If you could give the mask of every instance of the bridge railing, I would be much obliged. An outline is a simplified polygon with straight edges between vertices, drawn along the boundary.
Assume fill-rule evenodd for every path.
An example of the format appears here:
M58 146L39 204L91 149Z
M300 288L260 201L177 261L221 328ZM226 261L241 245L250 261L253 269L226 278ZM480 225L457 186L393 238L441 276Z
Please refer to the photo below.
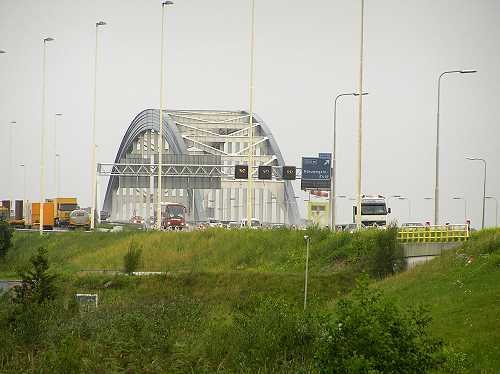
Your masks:
M403 227L398 230L398 240L405 242L420 242L424 243L437 242L445 242L464 241L468 239L470 235L469 225L465 224L454 224L452 225L443 225L421 226L417 226Z

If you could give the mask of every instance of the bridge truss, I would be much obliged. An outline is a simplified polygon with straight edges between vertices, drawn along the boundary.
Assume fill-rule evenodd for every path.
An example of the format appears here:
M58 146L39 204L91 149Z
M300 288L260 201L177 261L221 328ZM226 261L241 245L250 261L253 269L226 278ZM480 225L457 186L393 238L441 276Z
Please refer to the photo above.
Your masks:
M249 174L254 180L254 217L265 223L282 223L297 224L301 221L291 181L281 180L281 168L285 163L275 140L266 124L255 114L251 122L248 113L241 111L163 111L163 140L159 141L159 110L147 109L138 114L128 128L118 150L114 163L103 163L98 165L98 175L110 176L102 209L111 214L112 219L123 220L137 214L147 219L154 214L157 197L158 150L161 146L165 156L162 160L176 160L162 164L162 172L162 202L180 202L187 207L189 221L203 221L212 217L220 220L237 221L246 217L247 180L234 180L234 165L246 164L249 150L248 139L249 124L253 127L255 164ZM258 165L272 165L273 179L264 181L256 179ZM192 162L198 158L205 160L213 162Z

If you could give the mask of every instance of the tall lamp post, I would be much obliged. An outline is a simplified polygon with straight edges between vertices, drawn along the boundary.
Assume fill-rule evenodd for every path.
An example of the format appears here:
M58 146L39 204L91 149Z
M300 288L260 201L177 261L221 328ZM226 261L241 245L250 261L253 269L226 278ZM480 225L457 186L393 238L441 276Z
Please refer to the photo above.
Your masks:
M496 197L490 196L486 196L485 199L490 199L495 200L496 207L495 214L495 227L498 227L498 199Z
M26 217L25 212L27 212L27 208L26 191L26 166L27 165L23 164L18 165L23 168L23 216L25 219L25 223L26 221Z
M59 197L60 189L60 172L61 174L60 167L60 154L57 154L56 152L56 167L55 171L56 187L56 197Z
M9 182L9 195L8 193L9 201L9 216L10 218L11 203L14 199L14 194L12 186L13 176L12 168L13 154L13 128L16 123L17 125L17 121L11 121L9 124L9 178L8 176Z
M361 229L361 189L362 185L361 181L362 177L362 118L363 110L362 112L363 102L363 70L364 36L364 0L361 0L360 34L360 48L359 71L358 109L358 142L357 146L358 150L357 181L357 192L356 196L357 200L356 205L357 207L355 220L358 229Z
M25 203L26 199L26 166L27 165L23 164L18 165L23 168L23 200Z
M359 96L359 93L351 93L342 93L336 96L334 101L333 136L332 168L331 185L330 197L329 202L330 208L331 230L336 231L336 195L335 197L336 189L336 150L337 146L336 145L337 129L336 125L337 111L337 103L339 99L344 96ZM366 95L369 93L364 93L361 95Z
M486 173L487 165L486 160L481 158L478 158L466 157L467 160L472 161L481 161L483 164L484 168L483 187L483 192L482 211L482 229L484 229L485 219L485 205L486 193L485 195L486 187L486 177L487 171Z
M247 162L248 166L247 197L247 224L250 228L253 216L253 179L254 149L253 141L254 143L253 128L253 107L254 85L254 60L255 38L255 0L251 0L251 25L250 48L250 66L249 89L249 114L248 145L248 158Z
M434 211L434 224L437 225L439 224L439 157L440 135L440 104L441 78L446 75L458 73L459 74L465 74L476 73L478 70L449 70L451 71L446 71L440 74L438 80L437 106L437 117L436 134L435 167L435 178Z
M97 174L96 165L96 108L97 86L97 78L98 56L98 42L99 30L100 26L104 26L107 24L103 21L100 21L95 24L95 48L94 71L94 81L93 104L92 127L91 157L91 212L90 216L91 220L91 230L95 229L96 217L96 186Z
M55 113L54 118L54 188L56 192L56 196L54 197L58 198L59 196L59 192L57 184L58 183L57 178L56 167L57 169L57 156L58 158L57 151L57 118L62 116L62 113Z
M464 202L464 222L467 222L467 199L462 197L452 197L453 200L463 200Z
M45 137L46 105L46 57L47 43L55 40L51 37L43 38L43 49L42 90L42 114L41 145L40 168L40 195L39 228L40 235L44 234L43 233L44 217L44 210L45 188L45 162L44 158L45 150L44 151L45 143Z
M157 207L157 220L156 225L158 230L161 230L161 225L162 219L161 215L162 189L162 154L164 149L163 132L163 123L164 93L163 89L164 79L164 32L165 16L165 7L174 4L172 1L164 1L162 4L161 33L160 62L160 104L159 117L158 162L158 174Z

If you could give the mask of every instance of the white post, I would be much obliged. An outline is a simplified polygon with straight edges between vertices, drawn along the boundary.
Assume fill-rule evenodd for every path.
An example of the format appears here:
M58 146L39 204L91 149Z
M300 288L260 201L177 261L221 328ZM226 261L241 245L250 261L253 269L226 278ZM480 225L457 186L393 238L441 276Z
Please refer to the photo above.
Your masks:
M255 0L251 0L251 28L250 51L250 71L249 94L249 115L248 146L248 172L247 195L247 224L250 228L253 216L253 181L252 177L254 161L253 156L253 105L254 77L254 55L255 33Z
M56 192L56 194L55 198L59 198L59 194L57 186L58 181L57 180L57 175L56 171L57 165L57 156L58 158L57 149L57 117L62 116L62 113L55 113L54 118L54 151L53 149L54 155L54 188Z
M10 213L12 206L13 203L15 199L13 189L12 187L14 178L12 170L13 153L13 127L17 122L12 120L9 124L9 174L8 178L9 182L8 194L9 202L9 215L8 219L10 219Z
M46 109L46 50L47 42L53 41L54 39L50 37L43 39L43 56L42 79L42 114L41 145L40 168L40 190L39 231L41 236L43 234L44 216L44 211L45 189L45 185L44 181L45 175L44 149L45 141L45 131Z
M304 295L304 310L306 310L307 302L308 281L308 267L309 251L310 237L306 235L304 238L306 241L306 257L305 272L305 276Z
M363 55L364 33L364 0L361 0L361 13L360 32L361 30L360 39L360 49L359 72L359 87L358 96L359 100L358 113L358 142L357 146L358 150L357 181L357 192L356 196L357 200L356 224L358 229L362 228L361 227L361 193L362 165L362 110L363 94Z
M90 216L91 222L91 230L95 230L96 213L95 215L96 205L96 178L97 180L96 171L96 106L97 84L97 77L98 55L98 44L99 26L103 26L107 24L101 20L95 24L96 28L95 33L95 49L94 72L94 81L93 104L92 133L91 150L91 212Z
M60 155L58 154L56 154L56 167L55 172L56 178L55 176L56 182L56 198L59 197L60 189Z
M161 33L160 62L160 98L159 121L159 128L158 151L158 174L157 207L157 220L156 225L158 230L161 230L162 222L161 212L162 192L162 154L164 149L163 132L163 124L164 94L163 90L164 70L164 34L165 12L165 5L173 5L173 1L166 1L162 3Z

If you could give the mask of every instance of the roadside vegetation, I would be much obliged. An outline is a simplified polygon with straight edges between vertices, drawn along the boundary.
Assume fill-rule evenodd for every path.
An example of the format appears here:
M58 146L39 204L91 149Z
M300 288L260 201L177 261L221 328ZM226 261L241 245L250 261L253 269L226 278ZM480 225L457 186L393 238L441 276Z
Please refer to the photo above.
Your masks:
M6 342L0 352L1 372L231 372L326 372L339 373L362 372L499 372L500 366L498 319L500 306L495 302L500 282L500 230L479 232L463 247L408 272L403 272L402 250L396 240L395 231L368 231L355 234L333 234L322 230L298 231L210 230L191 233L73 233L41 237L30 234L14 234L13 244L0 266L1 273L23 280L23 286L30 290L34 279L44 279L50 298L18 297L19 291L0 297L0 341ZM304 234L312 236L311 249L308 307L303 311ZM99 294L99 308L79 308L74 299L75 292ZM134 270L167 272L156 276L127 276ZM117 274L83 271L104 269L122 270ZM40 294L36 290L26 295Z

